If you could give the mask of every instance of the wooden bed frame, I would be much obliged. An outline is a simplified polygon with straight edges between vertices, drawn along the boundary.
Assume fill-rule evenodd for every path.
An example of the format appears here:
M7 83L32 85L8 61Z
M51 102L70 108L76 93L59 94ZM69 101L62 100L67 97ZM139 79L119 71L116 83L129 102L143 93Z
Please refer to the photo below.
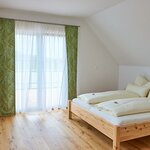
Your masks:
M94 114L87 111L86 109L82 108L76 104L69 100L68 109L69 113L68 114L69 119L73 118L72 117L72 113L73 113L91 125L104 134L113 140L113 150L120 150L120 142L121 142L146 136L150 135L150 120L149 122L135 123L130 124L126 125L119 125L121 126L114 125L106 120L101 118L98 116Z

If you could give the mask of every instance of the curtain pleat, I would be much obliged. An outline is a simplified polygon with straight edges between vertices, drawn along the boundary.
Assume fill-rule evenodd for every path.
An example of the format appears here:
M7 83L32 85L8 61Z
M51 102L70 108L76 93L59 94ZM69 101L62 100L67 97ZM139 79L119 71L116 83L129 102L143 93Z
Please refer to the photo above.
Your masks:
M68 67L68 96L69 100L71 100L77 96L76 88L77 82L76 84L77 80L77 57L78 41L78 28L77 26L73 26L67 25L65 26L66 40L67 57Z
M14 115L15 113L15 21L10 19L6 19L0 18L0 116Z

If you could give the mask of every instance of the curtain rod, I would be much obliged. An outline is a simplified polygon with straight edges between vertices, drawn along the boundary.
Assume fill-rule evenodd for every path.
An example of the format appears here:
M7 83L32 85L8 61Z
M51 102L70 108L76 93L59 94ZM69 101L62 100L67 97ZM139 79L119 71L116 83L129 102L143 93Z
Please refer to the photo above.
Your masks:
M66 26L67 24L53 23L46 22L36 21L25 20L19 19L13 19L17 21L21 21L30 22L37 23L50 24L55 25ZM81 26L75 25L69 25L71 26L75 26L79 27Z

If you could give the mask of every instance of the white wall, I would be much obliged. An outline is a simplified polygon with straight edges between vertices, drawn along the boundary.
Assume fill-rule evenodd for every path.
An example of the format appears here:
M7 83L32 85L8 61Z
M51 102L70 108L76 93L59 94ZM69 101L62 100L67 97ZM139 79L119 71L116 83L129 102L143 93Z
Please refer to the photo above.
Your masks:
M95 35L88 25L84 23L84 25L80 27L79 38L79 43L78 72L78 91L79 93L104 91L109 90L115 90L117 89L118 81L118 65L111 55L109 54L103 45Z
M145 77L149 80L150 80L150 67L136 66L119 66L119 80L118 87L119 89L123 89L128 85L126 84L134 82L135 78L139 75L141 75Z
M150 0L125 0L105 10L97 13L85 19L95 33L103 43L113 57L119 65L119 74L118 89L124 89L128 83L133 82L138 74L143 75L150 79Z
M125 0L120 3L101 12L97 13L89 18L88 16L87 20L88 22L100 39L105 45L109 51L118 63L120 65L133 65L146 66L150 66L150 58L149 60L150 52L150 0Z
M89 92L98 91L113 90L117 89L118 81L118 65L116 62L108 52L107 50L99 40L97 37L90 28L83 20L79 18L65 17L46 14L29 12L12 10L4 9L0 9L0 17L13 18L17 19L30 20L47 22L54 23L68 24L75 25L80 25L79 32L78 63L78 79L77 84L78 82L77 88L78 94Z

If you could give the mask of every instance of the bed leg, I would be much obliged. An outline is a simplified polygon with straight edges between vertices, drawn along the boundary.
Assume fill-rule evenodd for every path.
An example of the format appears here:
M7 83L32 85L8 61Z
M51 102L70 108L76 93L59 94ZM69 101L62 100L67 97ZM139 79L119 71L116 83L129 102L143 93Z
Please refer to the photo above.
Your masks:
M113 140L113 150L120 150L120 142Z
M119 132L119 128L115 126L114 131L113 135L114 133L113 140L113 150L120 150L120 141Z
M69 100L68 105L68 118L71 119L72 119L72 118L71 105L71 100Z

